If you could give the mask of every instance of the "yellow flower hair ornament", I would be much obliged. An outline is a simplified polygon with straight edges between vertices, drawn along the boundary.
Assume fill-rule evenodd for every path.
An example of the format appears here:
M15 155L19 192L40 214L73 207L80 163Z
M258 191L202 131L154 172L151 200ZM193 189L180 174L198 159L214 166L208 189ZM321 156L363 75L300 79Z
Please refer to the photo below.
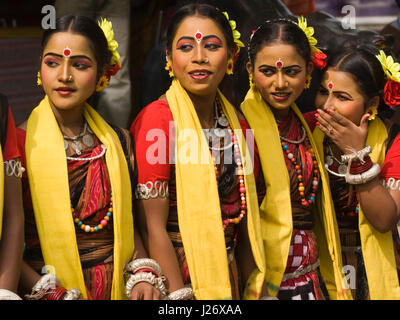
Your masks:
M236 22L233 20L229 20L229 16L227 12L222 12L225 16L229 23L232 30L235 46L235 50L233 58L229 60L228 65L227 74L233 74L234 65L238 57L239 52L241 47L244 47L244 45L240 40L241 35L239 31L237 30L236 29Z
M383 101L390 107L395 107L400 105L400 64L394 61L393 56L387 56L381 49L378 56L377 54L376 57L380 62L382 66L384 72L388 80L387 81L384 88Z
M121 68L120 56L117 50L118 46L118 42L114 38L114 32L112 28L112 22L105 19L101 19L98 23L99 27L101 28L107 40L108 46L108 50L113 54L109 62L104 75L99 80L99 81L95 90L100 91L108 86L111 76L115 75ZM107 81L104 81L104 76L107 78ZM97 90L98 88L101 90Z
M324 68L326 65L326 60L327 56L321 50L316 47L317 43L317 39L313 37L314 33L314 28L310 26L307 26L307 20L302 16L297 19L299 20L298 21L297 26L304 32L308 40L310 46L311 52L311 60L316 68L320 70Z

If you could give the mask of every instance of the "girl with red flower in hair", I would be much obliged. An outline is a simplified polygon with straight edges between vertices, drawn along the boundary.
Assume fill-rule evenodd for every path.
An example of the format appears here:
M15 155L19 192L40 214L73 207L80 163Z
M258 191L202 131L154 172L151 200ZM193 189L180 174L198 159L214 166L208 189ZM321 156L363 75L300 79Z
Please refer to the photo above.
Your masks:
M382 51L378 53L376 48L354 46L343 49L337 54L332 54L327 65L316 100L317 113L315 114L317 125L314 134L322 160L328 173L341 244L343 264L346 268L350 287L355 299L400 299L399 277L398 273L400 264L398 231L396 227L400 217L400 195L398 184L400 178L398 161L400 154L400 134L391 145L387 128L382 120L391 111L389 107L395 107L400 104L399 78L400 65Z

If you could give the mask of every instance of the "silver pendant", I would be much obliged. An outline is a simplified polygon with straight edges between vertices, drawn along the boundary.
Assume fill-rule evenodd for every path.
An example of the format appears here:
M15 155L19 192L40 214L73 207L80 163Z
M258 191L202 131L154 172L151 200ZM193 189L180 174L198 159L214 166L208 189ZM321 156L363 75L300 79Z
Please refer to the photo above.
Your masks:
M216 129L213 129L214 134L218 137L221 138L225 136L225 129L218 128L214 128Z
M94 144L94 140L92 136L93 135L87 134L83 136L82 141L87 147L92 147Z
M82 153L83 146L82 145L79 141L73 141L72 143L72 147L77 155L81 155Z
M68 146L68 142L64 139L64 149L67 150L69 145Z
M326 160L325 161L328 166L331 166L333 163L333 158L330 156L326 156Z
M225 116L226 115L223 115L217 118L219 119L217 120L219 124L220 125L224 127L228 126L229 125L229 121L228 120Z
M347 165L342 164L340 165L339 165L338 169L338 173L342 174L346 174L347 170Z

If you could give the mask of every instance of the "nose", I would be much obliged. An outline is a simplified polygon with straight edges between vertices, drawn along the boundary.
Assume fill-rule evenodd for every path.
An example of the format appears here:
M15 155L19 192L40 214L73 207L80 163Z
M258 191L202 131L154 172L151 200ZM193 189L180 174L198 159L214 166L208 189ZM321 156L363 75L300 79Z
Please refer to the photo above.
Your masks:
M330 92L327 96L327 97L322 107L325 111L328 109L334 110L334 105L333 96Z
M208 62L204 48L200 45L198 45L194 51L193 60L194 63L203 64Z
M276 75L276 77L275 84L276 88L285 88L287 85L287 81L286 81L282 71L278 71Z
M62 67L60 68L59 81L63 82L67 82L71 80L72 77L71 72L71 68L68 60L64 59Z

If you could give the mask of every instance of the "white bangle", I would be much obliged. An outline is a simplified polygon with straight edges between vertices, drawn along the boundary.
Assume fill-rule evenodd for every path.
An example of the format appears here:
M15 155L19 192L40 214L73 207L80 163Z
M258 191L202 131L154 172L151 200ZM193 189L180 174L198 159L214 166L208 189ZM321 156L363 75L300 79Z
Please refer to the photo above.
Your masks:
M48 288L54 288L58 285L60 285L60 283L55 274L51 273L48 273L41 277L32 289L32 290L31 294L29 294L25 295L25 298L29 300L40 300L45 294Z
M151 273L142 272L135 275L131 275L126 284L126 290L125 292L127 297L130 298L130 296L134 286L139 283L142 282L147 282L154 286L155 282L154 280L157 278Z
M79 289L73 288L69 290L68 290L64 296L62 300L79 300L81 293Z
M179 289L175 291L174 291L168 295L168 300L189 300L193 298L193 292L192 288L185 288L187 287Z
M347 183L350 184L356 185L360 184L364 184L372 180L379 175L380 171L380 167L379 164L375 163L369 170L360 174L353 175L349 173L346 174L345 178Z
M11 291L6 289L0 289L0 300L23 300L18 295Z
M341 158L342 162L351 164L350 163L355 159L357 158L361 161L362 165L364 162L364 158L371 153L371 148L370 146L366 146L366 147L359 151L354 152L350 154L346 154L341 156Z
M20 160L18 159L12 159L4 162L5 175L8 176L14 176L18 178L22 178L23 173L25 170L25 169L22 165Z
M162 276L162 272L161 268L158 263L154 260L149 258L144 258L140 259L136 259L128 263L125 267L125 271L132 272L133 274L139 270L144 268L148 268L152 270L160 277Z

